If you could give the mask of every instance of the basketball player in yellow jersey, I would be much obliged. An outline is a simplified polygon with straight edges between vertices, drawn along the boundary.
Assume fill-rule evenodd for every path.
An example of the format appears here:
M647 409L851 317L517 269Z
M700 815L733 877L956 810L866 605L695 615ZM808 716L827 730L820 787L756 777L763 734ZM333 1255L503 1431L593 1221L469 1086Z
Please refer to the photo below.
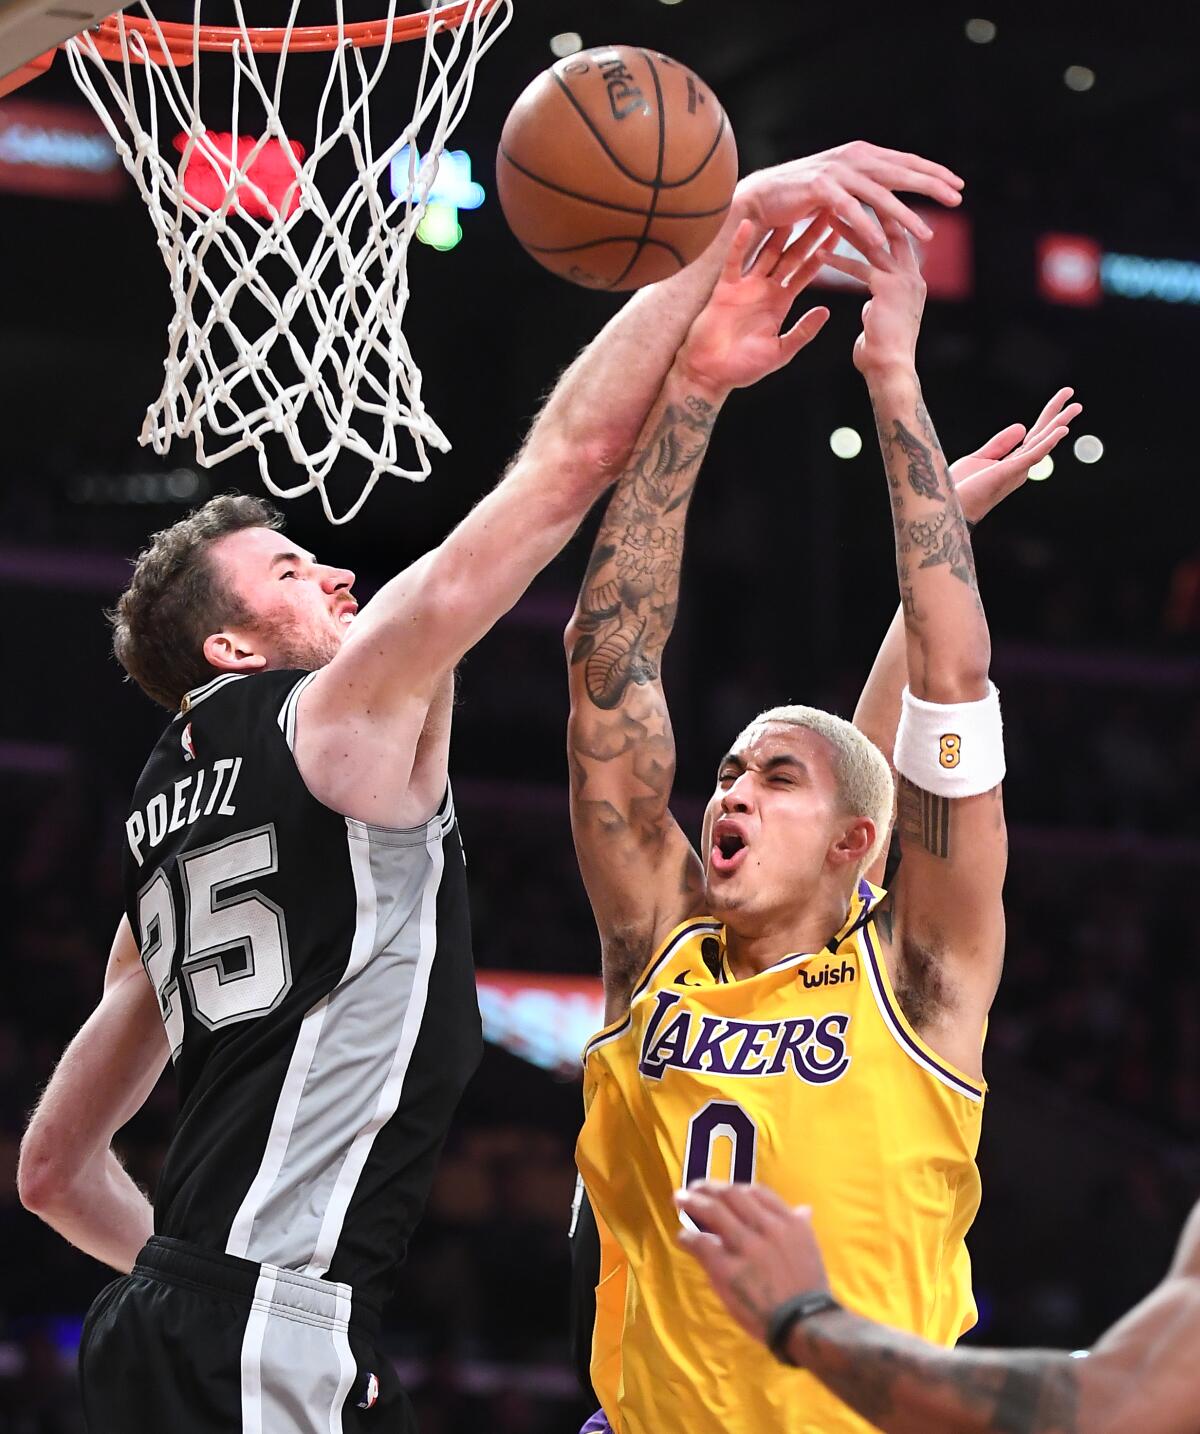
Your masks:
M810 708L782 707L756 717L721 760L697 855L668 811L675 752L659 668L677 597L684 514L710 429L727 395L787 361L776 332L793 299L786 235L774 235L746 267L750 236L743 228L706 314L690 328L631 467L615 489L567 637L572 701L569 741L576 848L601 935L608 1024L585 1049L585 1123L576 1152L602 1244L590 1375L604 1410L591 1427L621 1434L845 1434L870 1428L814 1378L788 1372L730 1318L698 1266L679 1249L675 1189L706 1177L770 1184L790 1205L811 1205L836 1299L865 1315L948 1345L975 1321L964 1238L980 1200L975 1158L983 1097L982 1036L1004 949L1001 889L1005 863L1000 722L966 522L919 393L913 359L924 289L907 249L877 285L854 360L867 375L882 437L896 537L903 614L886 641L859 711L889 748L904 703L895 749L903 862L889 894L871 883L892 817L893 787L887 757L848 722ZM1009 468L1024 471L1066 434L1068 390L1053 401Z

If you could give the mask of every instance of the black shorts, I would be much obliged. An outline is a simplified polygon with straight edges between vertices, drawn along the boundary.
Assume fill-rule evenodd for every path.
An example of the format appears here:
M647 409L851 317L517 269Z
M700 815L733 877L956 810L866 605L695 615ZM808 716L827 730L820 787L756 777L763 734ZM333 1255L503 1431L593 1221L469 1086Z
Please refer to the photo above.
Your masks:
M336 1434L416 1434L412 1409L391 1365L375 1348L377 1317L355 1307L350 1287L206 1250L177 1240L155 1236L145 1245L131 1274L109 1284L94 1301L85 1321L80 1348L80 1374L88 1434Z

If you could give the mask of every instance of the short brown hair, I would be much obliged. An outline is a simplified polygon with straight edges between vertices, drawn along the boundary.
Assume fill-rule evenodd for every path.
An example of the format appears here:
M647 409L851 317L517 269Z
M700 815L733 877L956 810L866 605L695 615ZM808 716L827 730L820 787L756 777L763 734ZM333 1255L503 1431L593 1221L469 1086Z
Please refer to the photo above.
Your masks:
M214 676L202 650L207 636L230 624L245 622L249 616L239 598L221 579L209 557L212 543L230 533L256 527L279 530L284 518L269 502L253 496L227 494L214 497L173 525L152 535L149 545L137 556L131 581L113 609L105 613L113 628L113 650L116 658L147 695L170 711L177 708L185 694Z

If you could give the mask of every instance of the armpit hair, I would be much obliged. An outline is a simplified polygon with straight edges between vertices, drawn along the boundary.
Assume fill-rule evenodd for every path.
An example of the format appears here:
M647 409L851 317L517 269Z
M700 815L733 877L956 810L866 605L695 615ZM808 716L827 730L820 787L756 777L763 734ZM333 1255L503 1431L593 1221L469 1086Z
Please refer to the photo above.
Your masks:
M631 927L623 927L607 932L602 941L604 987L610 995L619 995L623 1001L628 1001L635 985L649 958L649 932Z
M932 947L903 939L896 966L897 976L895 994L902 1011L915 1030L925 1029L943 1015L951 1001L952 993L939 955Z

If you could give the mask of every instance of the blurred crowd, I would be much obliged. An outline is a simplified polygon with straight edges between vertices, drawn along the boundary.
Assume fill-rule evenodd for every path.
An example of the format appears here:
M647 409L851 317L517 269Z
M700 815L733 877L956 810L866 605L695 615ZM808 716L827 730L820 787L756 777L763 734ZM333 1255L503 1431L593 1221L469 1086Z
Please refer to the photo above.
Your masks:
M1065 1101L1069 1123L1106 1113L1147 1135L1136 1147L1104 1135L1097 1210L1118 1211L1123 1258L1097 1260L1088 1252L1116 1239L1100 1212L1074 1242L1026 1196L1032 1174L984 1147L985 1205L973 1238L984 1338L1083 1343L1146 1288L1165 1261L1189 1196L1192 1172L1178 1152L1200 1136L1200 963L1185 901L1200 873L1194 818L1200 785L1200 689L1166 644L1158 668L1109 648L1097 666L1056 648L1015 645L996 654L1005 695L1012 841L1007 969L989 1034L993 1102L1005 1101L1006 1071ZM579 1090L492 1049L458 1120L389 1319L391 1348L419 1406L426 1432L563 1430L584 1409L569 1370L566 1343L567 1224ZM0 1137L7 1173L0 1186L6 1276L0 1358L0 1431L78 1429L69 1365L80 1317L106 1274L19 1209L11 1176L23 1120L64 1044L94 1003L120 903L120 840L126 795L124 774L66 751L57 770L5 772L6 820L0 833L0 880L7 918L0 940L6 995L0 1010ZM468 662L462 678L457 799L468 849L479 964L510 969L596 972L595 933L573 861L561 777L561 669L545 660L546 632L516 624ZM681 742L680 820L697 828L709 760L761 702L753 662L704 702L685 703L696 719ZM134 1177L151 1189L172 1126L173 1094L168 1076L120 1141ZM538 730L545 780L520 780L505 772L506 724ZM846 711L863 663L855 662L835 682L835 699ZM1038 1179L1068 1186L1082 1177L1064 1158L1062 1169L1039 1167ZM517 687L500 679L514 662L530 677ZM529 667L522 655L531 642L543 659ZM1001 1114L993 1152L1005 1150Z

